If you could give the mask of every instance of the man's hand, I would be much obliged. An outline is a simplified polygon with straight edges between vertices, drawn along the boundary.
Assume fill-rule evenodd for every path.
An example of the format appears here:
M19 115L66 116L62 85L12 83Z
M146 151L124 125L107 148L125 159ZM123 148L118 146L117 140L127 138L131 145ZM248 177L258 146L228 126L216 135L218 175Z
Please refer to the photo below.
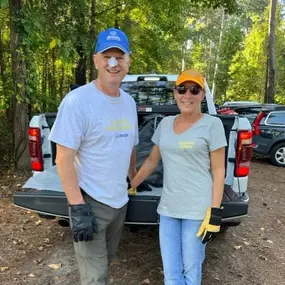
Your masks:
M91 241L93 238L93 233L97 233L97 226L95 217L93 213L89 204L77 204L75 205L71 205L69 206L71 219L73 240L76 242L81 241Z
M196 236L198 237L202 236L202 243L204 244L211 240L215 234L217 234L220 230L221 221L222 213L222 208L213 208L209 207L207 210L206 216L199 229Z

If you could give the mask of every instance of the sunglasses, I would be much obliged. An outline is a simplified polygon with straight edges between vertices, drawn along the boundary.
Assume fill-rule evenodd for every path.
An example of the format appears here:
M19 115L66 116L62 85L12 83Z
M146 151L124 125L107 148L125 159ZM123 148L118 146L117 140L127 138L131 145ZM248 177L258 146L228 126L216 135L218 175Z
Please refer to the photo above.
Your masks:
M175 86L174 88L180 95L184 95L187 91L188 89L192 95L198 95L202 89L200 86L194 85L192 86Z

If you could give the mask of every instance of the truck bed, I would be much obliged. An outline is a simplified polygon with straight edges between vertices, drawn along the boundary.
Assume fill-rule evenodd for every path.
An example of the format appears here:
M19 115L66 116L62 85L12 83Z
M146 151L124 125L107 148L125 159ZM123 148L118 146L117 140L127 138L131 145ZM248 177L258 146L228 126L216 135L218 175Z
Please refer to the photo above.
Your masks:
M19 207L37 212L46 215L68 218L68 209L67 200L64 192L59 191L30 189L28 188L21 192L16 192L14 195L14 204ZM157 213L157 208L159 201L162 188L155 188L151 186L153 190L149 192L140 192L135 196L130 196L126 219L126 224L136 224L155 225L159 223L159 216ZM237 197L229 185L225 185L225 188L222 205L224 207L223 214L223 224L237 224L240 218L247 215L248 209L247 197Z

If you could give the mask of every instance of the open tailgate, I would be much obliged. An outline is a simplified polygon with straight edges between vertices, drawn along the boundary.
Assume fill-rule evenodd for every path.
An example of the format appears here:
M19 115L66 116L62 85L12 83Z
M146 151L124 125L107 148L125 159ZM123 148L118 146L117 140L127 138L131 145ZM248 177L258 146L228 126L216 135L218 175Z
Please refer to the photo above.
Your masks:
M47 215L62 217L68 217L68 206L66 197L64 192L45 190L25 189L25 192L16 192L14 195L14 204L19 207ZM159 216L156 212L160 197L157 191L154 188L154 192L142 192L135 196L130 196L127 212L126 223L141 224L155 224L159 223ZM247 215L248 209L248 198L246 197L241 198L234 192L230 186L225 185L225 188L222 205L224 207L223 214L223 223L237 223L239 219Z

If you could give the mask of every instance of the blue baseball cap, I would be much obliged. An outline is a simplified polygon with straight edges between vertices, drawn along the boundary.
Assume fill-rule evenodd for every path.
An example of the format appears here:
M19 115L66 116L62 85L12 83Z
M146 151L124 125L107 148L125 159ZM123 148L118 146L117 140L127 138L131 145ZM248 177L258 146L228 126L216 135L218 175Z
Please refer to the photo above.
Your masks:
M128 38L124 32L118 29L114 28L110 28L108 29L103 31L99 33L96 46L95 53L101 53L109 49L113 48L117 48L121 50L126 54L130 55L129 43Z

